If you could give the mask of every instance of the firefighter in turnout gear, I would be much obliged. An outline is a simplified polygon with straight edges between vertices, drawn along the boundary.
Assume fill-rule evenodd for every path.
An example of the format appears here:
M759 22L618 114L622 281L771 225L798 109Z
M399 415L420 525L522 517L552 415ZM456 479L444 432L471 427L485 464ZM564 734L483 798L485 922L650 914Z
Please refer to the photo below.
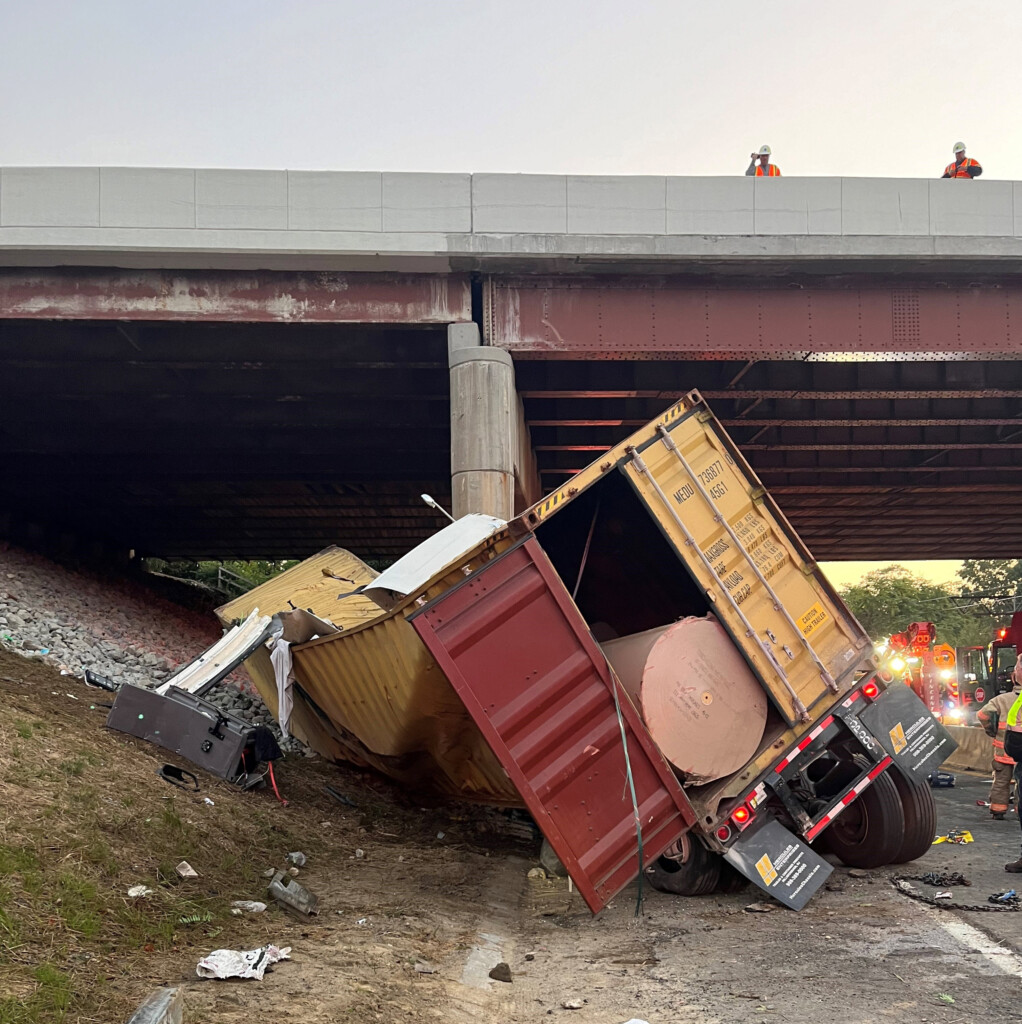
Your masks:
M1014 771L1017 787L1022 783L1022 737L1022 691L1014 694L1015 698L1006 716L1005 755L1015 758L1016 766ZM1016 688L1022 681L1022 654L1017 659L1012 675ZM1018 860L1005 865L1005 871L1013 873L1022 873L1022 853ZM1020 824L1022 824L1022 814L1019 814Z
M980 724L993 741L993 778L989 797L990 811L993 818L1003 820L1009 808L1011 786L1016 761L1005 753L1005 741L1008 713L1022 690L1022 683L1018 680L1022 673L1017 670L1013 673L1014 685L1013 690L995 696L976 713Z

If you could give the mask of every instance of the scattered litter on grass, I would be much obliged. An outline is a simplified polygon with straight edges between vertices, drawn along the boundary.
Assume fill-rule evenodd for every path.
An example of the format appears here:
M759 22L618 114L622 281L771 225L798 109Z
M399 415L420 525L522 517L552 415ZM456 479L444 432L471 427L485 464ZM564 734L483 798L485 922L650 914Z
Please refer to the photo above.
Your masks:
M199 876L197 871L186 861L183 860L177 864L175 870L180 878L198 878Z
M534 867L528 871L527 877L531 879L545 880L547 877L545 870L540 867Z
M271 944L256 949L244 951L222 949L214 951L199 961L196 970L198 976L204 978L222 979L234 977L262 979L267 968L279 961L290 958L291 947L281 947Z
M934 899L943 900L950 900L953 898L953 894L949 891L939 891L934 894Z
M153 894L154 890L144 885L137 885L127 889L127 897L135 899L147 898Z
M231 905L233 909L239 912L259 913L264 912L267 908L266 904L260 901L244 900L233 901Z
M287 854L286 859L289 864L299 868L304 866L307 861L306 855L300 851L295 851Z
M562 1002L562 1008L566 1009L575 1010L583 1008L584 1004L584 1000L576 999L567 1000Z
M418 973L423 974L435 974L437 969L432 965L423 961L418 961L413 965L413 969Z
M299 912L308 915L316 913L318 905L318 898L313 894L293 880L285 876L283 872L277 872L268 887L268 891L274 899Z
M205 797L204 799L204 803L209 806L215 806L215 805L214 801L210 798L209 797Z

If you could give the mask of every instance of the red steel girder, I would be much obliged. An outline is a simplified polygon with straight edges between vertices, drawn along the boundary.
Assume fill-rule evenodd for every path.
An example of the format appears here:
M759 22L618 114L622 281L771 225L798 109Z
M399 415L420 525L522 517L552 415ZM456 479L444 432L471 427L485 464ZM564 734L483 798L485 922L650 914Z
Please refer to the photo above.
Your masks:
M712 388L699 388L700 393L705 399L719 400L748 398L821 401L827 400L882 399L942 399L965 400L988 399L1022 399L1022 389L960 387L879 389L864 386L859 389L832 390L797 388L775 388L751 386L747 388L716 389ZM518 395L525 399L572 399L577 398L600 399L654 399L666 402L678 401L690 392L678 389L662 390L638 389L603 390L581 389L552 389L532 388L520 390Z
M53 319L319 323L441 324L471 320L471 290L468 275L398 275L321 272L123 270L82 268L38 269L0 269L0 319Z
M1022 347L1022 286L1013 283L954 286L900 283L843 286L830 284L706 285L672 278L626 279L490 279L484 285L484 319L489 343L532 358L639 359L684 355L696 359L789 359L836 353L897 353L901 358L930 359L961 358L968 353L983 357L1015 358Z

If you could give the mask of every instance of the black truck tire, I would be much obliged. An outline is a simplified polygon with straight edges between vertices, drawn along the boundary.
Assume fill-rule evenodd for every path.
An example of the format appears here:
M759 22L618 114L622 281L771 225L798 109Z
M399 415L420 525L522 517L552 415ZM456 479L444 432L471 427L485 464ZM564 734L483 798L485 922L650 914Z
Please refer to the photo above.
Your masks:
M727 894L741 892L750 884L747 878L725 860L721 859L720 870L720 877L717 891Z
M899 794L895 784L886 772L879 775L863 793L841 813L823 834L824 847L850 867L873 869L892 863L901 851L905 835L905 819Z
M887 772L894 784L902 805L904 821L904 836L901 848L890 863L899 864L915 860L924 855L932 844L936 830L936 808L931 789L927 781L908 774L893 766Z
M662 856L646 868L646 878L657 891L684 896L706 895L715 891L720 881L722 858L704 847L698 841L691 839L688 844L687 859L683 862Z

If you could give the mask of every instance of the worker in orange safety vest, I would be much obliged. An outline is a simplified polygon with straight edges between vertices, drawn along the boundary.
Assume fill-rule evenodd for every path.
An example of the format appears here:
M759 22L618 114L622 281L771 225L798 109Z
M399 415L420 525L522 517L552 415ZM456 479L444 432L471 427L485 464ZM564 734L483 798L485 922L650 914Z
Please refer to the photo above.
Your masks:
M1014 686L1013 690L995 696L977 712L979 723L993 741L993 775L989 798L991 817L1002 821L1009 807L1011 785L1015 768L1015 760L1005 752L1005 736L1008 724L1008 714L1022 691L1021 673L1018 662L1012 675Z
M782 176L778 166L770 163L771 148L767 145L762 145L758 152L751 154L751 162L745 173L746 176Z
M965 157L965 143L959 141L953 146L954 162L948 165L941 178L974 178L982 175L982 168L978 161Z

